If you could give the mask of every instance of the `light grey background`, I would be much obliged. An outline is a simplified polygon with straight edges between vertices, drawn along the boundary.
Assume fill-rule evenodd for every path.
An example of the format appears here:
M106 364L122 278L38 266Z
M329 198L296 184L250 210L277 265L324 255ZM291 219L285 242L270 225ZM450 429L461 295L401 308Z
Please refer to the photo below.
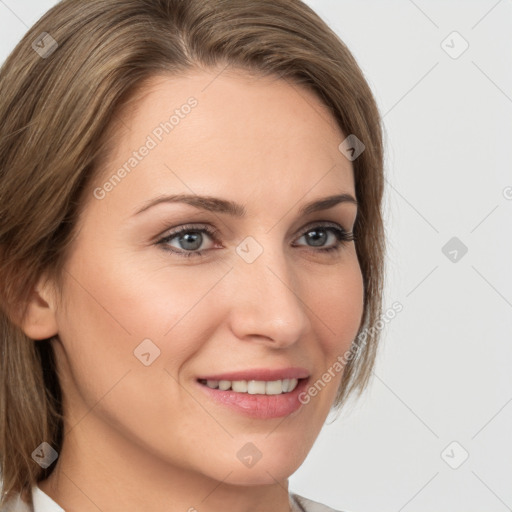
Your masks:
M385 310L398 300L404 309L387 325L373 380L365 396L324 428L306 462L289 481L292 490L341 510L356 512L445 512L512 511L512 272L512 177L512 0L388 0L306 0L351 48L373 89L383 115L386 133L386 218L389 246ZM0 0L0 62L4 59L26 31L55 2L47 0ZM446 257L441 248L454 236L469 249L463 257L460 248L448 247ZM467 451L468 457L457 469L450 468L459 464Z

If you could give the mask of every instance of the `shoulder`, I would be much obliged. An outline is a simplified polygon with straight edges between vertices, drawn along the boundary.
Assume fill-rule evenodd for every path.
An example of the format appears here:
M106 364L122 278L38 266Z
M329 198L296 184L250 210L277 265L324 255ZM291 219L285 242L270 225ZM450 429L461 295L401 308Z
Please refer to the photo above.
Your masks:
M340 512L342 511L337 511L327 506L312 500L305 498L294 493L290 493L290 500L292 507L292 512Z

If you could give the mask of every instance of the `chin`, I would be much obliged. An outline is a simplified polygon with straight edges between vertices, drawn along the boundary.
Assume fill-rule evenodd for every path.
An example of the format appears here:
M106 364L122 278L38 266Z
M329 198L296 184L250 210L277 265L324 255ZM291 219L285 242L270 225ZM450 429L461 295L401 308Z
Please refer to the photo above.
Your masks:
M275 485L276 482L281 482L287 480L298 468L302 462L301 460L300 463L286 466L278 465L258 465L252 468L235 469L224 482L232 485L245 486L252 486Z
M236 462L233 465L233 459L220 461L215 468L215 473L219 473L219 468L222 468L220 478L222 480L230 473L225 483L245 486L272 485L279 481L283 481L289 478L302 464L307 454L303 444L299 450L297 444L293 447L285 444L278 447L274 447L268 446L264 449L261 442L262 451L259 453L252 453L250 444L245 445L247 450L238 450ZM250 455L245 459L245 453ZM254 458L251 461L251 454Z

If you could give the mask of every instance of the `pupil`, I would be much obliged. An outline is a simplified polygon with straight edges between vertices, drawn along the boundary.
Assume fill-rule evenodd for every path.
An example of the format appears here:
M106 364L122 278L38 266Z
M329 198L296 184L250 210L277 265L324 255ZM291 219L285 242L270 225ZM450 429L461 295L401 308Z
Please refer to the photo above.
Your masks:
M326 234L325 230L313 230L309 232L308 233L309 238L312 243L311 245L318 246L324 245L326 238Z
M195 232L191 232L184 235L179 238L180 243L184 249L195 250L201 246L202 242L202 234Z

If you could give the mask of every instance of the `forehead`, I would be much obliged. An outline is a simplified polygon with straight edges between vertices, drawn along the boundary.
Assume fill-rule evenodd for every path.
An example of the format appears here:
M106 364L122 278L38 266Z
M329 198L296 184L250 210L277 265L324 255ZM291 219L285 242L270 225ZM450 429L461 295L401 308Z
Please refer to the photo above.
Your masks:
M239 70L193 71L185 76L154 76L116 116L117 121L112 132L112 151L106 163L100 184L123 168L121 184L126 191L137 191L146 196L163 192L162 187L175 191L226 195L230 191L247 195L259 191L265 195L269 188L277 187L298 199L315 186L321 194L336 187L345 192L354 191L352 165L337 148L345 137L329 110L314 93L289 81L272 77L258 77Z

